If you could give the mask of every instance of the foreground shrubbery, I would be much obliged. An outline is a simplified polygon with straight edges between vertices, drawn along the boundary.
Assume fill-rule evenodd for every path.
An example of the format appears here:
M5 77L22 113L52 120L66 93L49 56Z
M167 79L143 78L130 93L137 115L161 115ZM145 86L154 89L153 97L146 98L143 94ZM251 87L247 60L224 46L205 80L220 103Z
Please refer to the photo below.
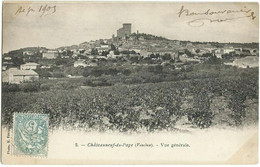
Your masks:
M2 88L3 92L16 92L20 91L27 92L36 92L40 90L40 83L38 82L27 82L25 83L17 84L13 84L3 83Z
M247 78L251 76L246 74L244 79L235 79L231 78L219 79L206 79L150 84L130 85L132 86L123 85L119 85L108 87L102 87L87 89L75 89L61 90L53 89L49 91L32 93L31 94L19 92L17 93L8 93L3 96L3 109L3 124L11 124L12 120L12 114L15 112L28 112L49 114L50 122L50 127L55 128L61 127L72 128L80 128L86 130L95 130L104 131L109 129L123 132L143 130L149 131L174 129L175 123L182 118L187 117L189 122L200 128L206 128L214 124L221 123L215 121L218 117L223 116L230 126L238 126L247 120L244 113L246 106L244 102L245 99L254 99L258 98L258 82L257 77ZM222 111L215 111L219 108L212 109L212 98L218 99L219 97L223 97L228 106L229 113ZM186 102L188 97L190 97L190 102Z
M5 92L16 92L20 91L19 85L15 84L2 83L2 91Z
M40 90L40 83L38 82L29 82L27 83L23 83L19 85L19 86L21 90L21 91L26 92L35 92Z

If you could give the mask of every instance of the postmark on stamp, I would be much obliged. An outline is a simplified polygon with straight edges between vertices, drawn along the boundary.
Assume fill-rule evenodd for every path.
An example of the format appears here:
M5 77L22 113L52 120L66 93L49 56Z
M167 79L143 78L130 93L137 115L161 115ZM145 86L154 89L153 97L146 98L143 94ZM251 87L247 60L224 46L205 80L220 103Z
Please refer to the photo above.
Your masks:
M14 145L13 154L16 155L40 156L46 157L48 152L47 148L48 142L48 121L49 123L48 115L44 114L21 113L20 113L15 113L14 115L13 130L13 141Z

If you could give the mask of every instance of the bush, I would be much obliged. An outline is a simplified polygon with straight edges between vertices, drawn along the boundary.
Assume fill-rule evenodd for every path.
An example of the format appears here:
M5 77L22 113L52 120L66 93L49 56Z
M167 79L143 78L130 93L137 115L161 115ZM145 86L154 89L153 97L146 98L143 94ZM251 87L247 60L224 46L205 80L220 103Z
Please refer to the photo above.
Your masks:
M107 80L103 78L102 78L98 80L94 80L88 79L85 81L85 85L93 87L100 86L112 86L112 83L111 83Z
M62 72L53 72L53 77L60 78L66 77L64 76L66 75Z
M123 83L128 84L138 84L143 83L143 79L139 77L135 76L131 77L130 77L123 81Z
M122 71L122 74L128 76L132 73L131 72L129 69L126 69Z
M44 91L50 90L50 89L53 85L49 83L43 83L45 84L41 84L40 87L41 90Z
M138 63L139 61L139 60L138 56L131 56L130 59L131 63Z
M110 86L113 85L105 80L104 81L100 80L102 81L98 80L97 81L93 81L93 86Z
M148 71L151 72L158 74L158 73L162 73L163 69L163 66L161 65L156 65L154 66L150 66L148 67Z
M105 74L110 75L115 75L113 76L117 75L118 71L119 72L116 68L109 68L105 73Z
M19 85L15 84L13 84L3 83L2 86L2 91L5 92L16 92L20 91Z
M46 70L40 69L36 69L38 70L35 70L39 75L40 78L47 78L52 76L50 72Z
M201 128L209 128L207 127L211 126L213 118L213 114L212 112L202 111L194 111L188 114L188 120L198 127Z
M164 80L163 76L159 75L153 75L145 81L148 83L155 83L162 82Z
M19 85L20 89L25 92L35 92L40 90L40 83L36 82L32 82L30 83L23 83Z
M71 89L75 87L74 85L67 81L60 81L56 83L53 87L53 89L59 89L66 90Z
M91 71L91 75L92 75L96 77L97 77L101 76L104 72L104 70L100 69L94 69Z
M166 53L167 54L165 54L161 56L163 60L170 60L171 59L171 55Z

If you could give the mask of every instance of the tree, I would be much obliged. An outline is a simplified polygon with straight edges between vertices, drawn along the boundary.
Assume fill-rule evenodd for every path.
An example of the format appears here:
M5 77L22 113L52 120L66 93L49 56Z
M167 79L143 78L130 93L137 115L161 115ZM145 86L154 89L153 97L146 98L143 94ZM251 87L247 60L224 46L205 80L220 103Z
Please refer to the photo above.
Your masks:
M51 77L51 73L48 71L44 69L36 69L35 71L38 73L40 78L46 78Z
M105 73L106 71L106 69L98 68L99 67L92 69L90 73L92 75L96 77L98 77Z
M55 59L55 63L57 66L60 65L67 65L68 61L67 59L60 58L56 58L58 59Z
M171 55L167 53L166 52L163 56L162 54L162 59L165 60L170 60L171 59Z
M161 65L156 65L154 66L149 66L148 68L149 72L152 72L158 74L158 73L162 73L163 69L163 66Z
M79 51L81 55L83 53L86 51L84 50L81 50Z
M137 53L133 50L129 52L132 54L136 54Z
M114 54L116 55L120 55L120 52L118 50L114 50Z
M53 77L57 78L61 78L65 77L65 74L62 72L53 72L52 76L53 74Z
M101 53L102 56L106 56L110 53L107 51L102 51L102 55Z
M195 51L197 54L200 53L200 49L196 49Z
M91 53L91 55L98 55L98 50L94 48L92 48Z
M138 57L139 56L131 56L130 59L131 62L134 63L138 63L139 62Z
M221 64L222 62L220 58L218 58L214 55L210 55L209 59L207 61L208 64Z
M116 50L116 48L112 43L111 45L111 50L114 51Z
M149 55L150 58L157 58L155 59L159 58L159 55L156 55L152 53L152 54Z
M12 61L15 66L19 66L23 64L24 64L24 62L22 58L20 57L14 57L13 56Z
M142 63L151 64L152 64L153 61L152 60L150 57L146 57L142 59Z
M115 68L109 68L106 72L107 75L117 75L117 74L119 71Z
M69 50L67 50L67 56L72 56L73 54L73 52Z
M122 74L128 76L132 73L131 72L129 69L126 69L122 71Z
M214 56L210 53L206 53L202 54L202 57L210 57ZM215 55L215 57L216 57L216 56Z
M187 49L185 49L184 52L188 57L194 57L194 55Z

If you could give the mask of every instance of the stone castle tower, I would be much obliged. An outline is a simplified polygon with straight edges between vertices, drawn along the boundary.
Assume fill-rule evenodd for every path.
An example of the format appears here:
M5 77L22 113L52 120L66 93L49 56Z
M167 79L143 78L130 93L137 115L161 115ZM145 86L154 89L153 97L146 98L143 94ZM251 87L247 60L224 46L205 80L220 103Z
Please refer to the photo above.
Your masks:
M122 28L118 29L117 32L117 37L121 38L127 36L131 35L131 23L124 23Z

